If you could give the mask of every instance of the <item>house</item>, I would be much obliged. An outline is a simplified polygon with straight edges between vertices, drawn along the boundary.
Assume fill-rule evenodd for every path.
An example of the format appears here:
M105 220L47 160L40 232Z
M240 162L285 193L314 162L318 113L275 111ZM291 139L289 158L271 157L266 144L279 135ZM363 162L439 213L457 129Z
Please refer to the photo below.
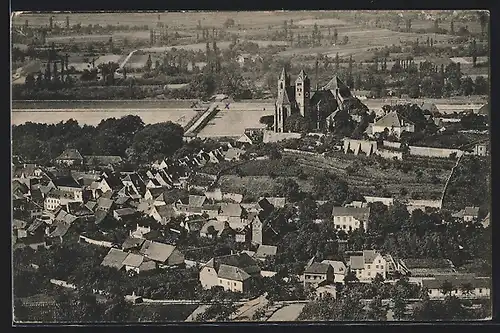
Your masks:
M139 251L145 241L146 240L142 238L138 238L131 235L125 240L121 246L122 250L128 252L133 250L134 251Z
M119 164L123 163L123 159L119 156L107 155L100 156L96 155L86 155L88 156L84 156L84 162L86 165L100 167L108 167L112 168Z
M210 220L218 217L221 212L221 205L219 204L206 204L201 207L201 214L206 214Z
M452 215L455 219L465 222L472 222L476 220L478 218L479 214L479 207L465 207L464 209Z
M236 140L236 143L239 148L246 148L254 143L252 139L245 133L242 136Z
M144 196L146 192L146 186L144 182L140 176L136 173L135 172L133 173L129 173L124 176L121 180L124 186L139 197L144 197Z
M187 198L180 199L175 203L174 207L178 214L185 214L186 216L199 214L200 216L202 213L202 208L207 198L204 196L193 195L189 195L189 197Z
M96 210L100 210L108 212L112 210L115 206L115 204L113 200L105 197L100 197L97 201L97 203Z
M234 254L212 258L201 268L199 275L199 279L203 289L210 289L216 286L220 286L229 291L236 292L243 292L247 291L251 284L252 280L260 278L260 269L256 261L245 253L241 253L237 254Z
M148 214L148 215L152 217L158 222L163 225L167 224L170 220L170 219L176 215L175 212L173 205L169 204L170 205L155 206L153 205L150 210Z
M387 129L390 135L393 135L399 138L402 132L406 131L407 132L415 132L415 125L410 121L405 119L399 115L396 111L393 111L388 113L373 124L371 130L373 134L379 133L383 133Z
M488 154L488 145L486 144L476 144L474 147L473 151L473 155L480 156L487 156Z
M315 292L316 299L319 299L327 297L333 297L331 298L336 299L337 293L337 289L335 284L328 282L323 282L325 283L320 283L316 289Z
M124 266L123 262L128 255L128 253L118 249L114 248L110 248L110 249L107 255L106 255L101 263L102 266L112 267L121 270Z
M276 246L264 245L260 245L255 253L254 258L259 260L264 261L269 257L273 257L275 256L277 252L277 248Z
M344 261L337 258L333 258L331 259L326 259L322 261L321 262L321 263L330 265L333 269L334 273L334 282L337 283L344 283L344 279L348 271Z
M229 148L228 150L224 152L224 159L227 161L239 161L242 154L246 153L245 152L243 149L237 148Z
M154 188L147 188L145 192L144 199L147 200L153 200L151 201L158 203L155 205L160 205L165 204L163 195L165 192L165 188L161 187L156 187Z
M137 211L135 209L129 208L124 208L120 209L115 209L113 212L113 216L116 220L120 221L125 220L129 220L137 215Z
M71 194L73 198L73 201L84 202L84 195L82 186L70 175L62 175L64 176L52 177L46 188L54 188L62 192Z
M368 281L373 279L379 273L385 280L387 276L387 263L385 258L378 251L374 250L365 250L360 253L356 253L355 255L351 255L349 259L349 268L356 276L360 281Z
M126 271L133 271L139 274L140 272L149 271L156 269L156 264L153 260L148 260L143 256L139 254L132 253L128 253L127 257L124 259L123 263L122 263L125 268Z
M304 288L312 287L313 288L317 288L320 283L325 282L334 282L334 273L332 265L314 262L307 266L304 272L303 278L304 284Z
M110 175L107 177L103 177L100 182L99 184L98 191L99 189L102 193L113 192L117 192L121 190L124 186L124 185L120 178L116 175Z
M251 240L252 244L263 244L269 241L269 236L273 234L277 235L276 231L266 222L266 218L270 214L265 211L260 211L259 213L255 213L249 214L248 219L250 222L251 236Z
M284 208L286 204L286 198L284 197L261 197L260 199L259 197L259 202L264 199L268 201L267 202L273 206L273 208ZM267 207L267 204L266 205Z
M67 233L71 227L71 223L68 223L64 221L58 221L47 227L46 228L46 241L47 245L50 245L58 243L60 244L63 242L63 238Z
M61 165L72 166L78 166L83 165L84 159L80 153L77 149L67 149L60 154L55 160L56 163Z
M472 298L491 298L491 287L492 283L490 278L478 277L452 276L448 276L444 277L438 277L430 279L422 279L422 288L428 291L429 298L434 299L441 299L446 298L442 288L445 283L449 283L451 287L451 296L455 296L459 298L471 299Z
M490 214L488 213L486 217L481 221L482 226L485 228L487 228L490 224Z
M197 218L193 219L185 219L187 220L181 222L180 225L189 233L198 233L202 230L203 225L207 223L207 220L203 218Z
M160 243L148 240L146 240L143 244L139 252L145 257L158 263L160 268L171 266L176 266L184 264L184 256L175 246L167 244Z
M362 227L366 232L368 229L368 222L370 214L370 207L364 207L361 208L357 207L333 207L332 214L333 222L336 229L343 230L346 232L358 229Z
M412 277L417 277L422 278L431 277L454 274L455 270L453 263L448 259L425 259L407 258L397 260L401 272L408 275Z
M240 204L230 203L222 203L221 206L220 213L216 216L217 220L229 223L230 227L234 229L243 228L247 225L247 212L242 208Z
M227 227L228 227L228 223L216 220L208 220L208 221L204 223L200 230L200 237L205 237L209 238L218 237L221 235L223 230Z

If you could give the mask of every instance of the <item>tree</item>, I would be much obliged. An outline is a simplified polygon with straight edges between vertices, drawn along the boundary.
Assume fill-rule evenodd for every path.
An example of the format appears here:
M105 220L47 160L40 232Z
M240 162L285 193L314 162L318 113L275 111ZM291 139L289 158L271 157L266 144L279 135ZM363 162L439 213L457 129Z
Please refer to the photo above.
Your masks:
M171 155L182 146L184 130L180 125L170 122L152 124L147 126L136 134L135 135L133 141L132 148L140 154L140 160L146 162L155 159L163 158Z
M346 34L343 38L343 44L348 44L349 40L349 38Z
M369 307L368 314L368 318L372 320L379 321L383 321L387 320L387 309L383 306L382 301L382 297L380 296L376 296L371 302Z
M229 18L224 22L223 27L226 28L230 28L235 26L235 22L234 19L230 18Z
M474 94L479 95L485 95L489 94L489 89L487 80L482 76L477 76L474 82Z
M334 44L337 44L338 40L338 35L337 28L334 28L333 38Z
M299 186L296 181L290 178L283 178L285 179L280 179L277 181L277 185L276 192L277 192L279 196L284 196L291 202L296 202L298 199L300 195L300 190Z
M269 130L274 124L274 115L269 115L267 116L262 116L259 121L261 124L265 124Z
M484 36L485 34L486 26L488 22L488 13L485 11L479 11L478 14L479 19L481 28L481 35Z
M463 294L467 296L470 295L474 294L474 290L475 290L473 286L470 282L466 282L466 283L461 284L460 289Z
M312 127L312 126L311 122L298 113L294 113L285 120L285 122L284 127L285 131L296 133L306 133L310 131Z
M452 283L446 280L446 281L443 282L440 289L441 293L446 296L446 295L450 295L451 297L451 294L454 289Z

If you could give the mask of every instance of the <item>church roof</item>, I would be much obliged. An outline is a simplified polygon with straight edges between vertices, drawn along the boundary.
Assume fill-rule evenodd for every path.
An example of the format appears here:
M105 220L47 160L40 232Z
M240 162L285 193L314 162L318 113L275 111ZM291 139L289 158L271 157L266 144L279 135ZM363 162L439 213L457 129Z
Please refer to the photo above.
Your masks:
M336 76L334 76L323 88L323 90L328 90L335 91L338 89L341 96L345 98L346 97L350 97L351 95L349 88Z

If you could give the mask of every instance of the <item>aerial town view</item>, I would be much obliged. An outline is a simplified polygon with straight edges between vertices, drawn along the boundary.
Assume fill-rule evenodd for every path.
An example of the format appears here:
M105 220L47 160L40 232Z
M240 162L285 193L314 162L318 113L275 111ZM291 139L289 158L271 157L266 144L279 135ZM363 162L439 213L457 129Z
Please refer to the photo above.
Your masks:
M11 81L12 301L13 325L31 323L101 323L391 321L487 320L492 318L492 236L490 218L490 18L488 10L354 11L126 12L14 12L11 16Z

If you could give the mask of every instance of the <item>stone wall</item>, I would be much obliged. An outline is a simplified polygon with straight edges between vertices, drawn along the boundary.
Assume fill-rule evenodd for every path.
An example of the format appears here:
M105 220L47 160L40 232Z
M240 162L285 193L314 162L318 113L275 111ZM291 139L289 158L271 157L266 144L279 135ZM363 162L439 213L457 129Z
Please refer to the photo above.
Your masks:
M463 154L463 151L458 149L435 148L433 147L410 146L409 146L409 149L410 155L421 156L434 157L445 158L449 158L452 153L456 153L456 156L459 157Z

